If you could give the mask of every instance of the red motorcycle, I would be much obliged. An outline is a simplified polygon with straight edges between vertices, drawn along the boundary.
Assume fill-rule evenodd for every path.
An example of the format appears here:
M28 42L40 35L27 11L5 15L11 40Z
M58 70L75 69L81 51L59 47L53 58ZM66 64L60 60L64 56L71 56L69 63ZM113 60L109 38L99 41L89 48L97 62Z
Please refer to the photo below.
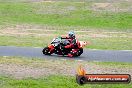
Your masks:
M61 47L64 46L71 44L70 43L68 39L63 39L59 37L56 38L54 38L50 45L49 45L42 50L43 54L46 55L50 55L54 53L54 54L61 55L66 56L64 55L72 54L73 57L77 57L81 55L83 52L83 47L87 45L87 42L81 41L77 41L77 43L76 48L73 48L65 49Z

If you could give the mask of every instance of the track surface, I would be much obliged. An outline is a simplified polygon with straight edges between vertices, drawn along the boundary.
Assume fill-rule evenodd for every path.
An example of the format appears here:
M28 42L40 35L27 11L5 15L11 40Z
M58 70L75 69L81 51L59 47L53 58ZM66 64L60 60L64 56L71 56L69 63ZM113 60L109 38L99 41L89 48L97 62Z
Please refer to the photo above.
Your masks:
M109 50L89 50L85 49L83 54L80 57L74 58L73 59L81 60L94 61L105 61L120 62L132 62L132 51L125 51ZM60 56L55 55L47 56L46 56L42 54L42 49L44 48L37 48L27 47L23 47L7 46L0 46L0 56L20 56L29 57L46 58L53 59L57 58L64 59L70 59L72 58Z

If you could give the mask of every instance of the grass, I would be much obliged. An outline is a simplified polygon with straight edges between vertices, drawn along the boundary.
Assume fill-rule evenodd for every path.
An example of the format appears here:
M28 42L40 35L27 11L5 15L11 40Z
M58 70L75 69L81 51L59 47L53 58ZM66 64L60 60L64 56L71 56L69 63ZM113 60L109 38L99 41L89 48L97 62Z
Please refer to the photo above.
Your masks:
M0 24L2 25L7 23L14 24L22 23L33 24L42 24L53 25L72 26L84 26L92 28L116 29L123 30L131 29L132 27L132 14L129 12L121 12L117 13L111 12L99 12L93 11L89 9L86 9L85 6L89 6L90 5L89 3L85 3L67 2L56 2L52 3L44 2L39 2L37 3L0 3L0 19L1 17Z
M114 38L91 38L93 39L89 38L88 37L89 42L90 40L92 44L89 46L86 47L92 49L96 49L111 50L132 50L132 41L131 43L132 39L132 38L122 38L118 37L120 38L116 38L112 37Z
M132 86L131 82L130 84L88 84L81 86L76 83L76 81L75 76L66 75L60 74L56 75L42 76L38 78L31 77L18 79L14 77L8 76L4 74L5 75L0 75L0 88L39 88L37 87L42 88L131 88ZM55 59L57 60L42 59L34 58L16 57L0 57L0 64L11 64L16 65L23 66L23 64L25 68L28 67L32 67L32 69L37 68L54 68L54 70L55 70L61 67L58 65L62 65L62 64L67 66L68 69L71 66L73 66L78 63L81 64L85 65L88 64L88 66L95 65L112 68L114 69L115 67L122 68L131 69L132 65L131 63L115 62L84 62L79 62L75 60L74 61L68 60L67 61L59 60ZM65 66L63 68L63 69L66 68ZM24 72L23 70L22 72Z
M36 30L38 29L34 30L28 31L28 33L37 33L35 34L20 35L12 34L7 34L3 32L3 35L0 35L0 45L5 46L11 45L12 46L23 46L40 47L47 46L47 44L49 44L53 37L63 35L61 34L66 34L68 30L74 30L74 28L77 32L78 30L82 31L87 30L85 33L78 32L77 35L82 36L78 38L78 39L86 41L90 41L92 44L86 47L87 48L93 49L122 50L131 50L132 48L132 40L131 36L132 22L132 13L127 11L128 12L124 12L98 11L94 11L90 8L93 4L93 2L80 3L76 2L35 2L37 3L31 2L23 2L26 0L22 0L16 1L16 0L9 2L9 0L4 1L0 3L0 28L4 30L1 31L5 31L12 26L19 25L24 25L22 24L30 25L34 28L33 24L34 25L40 25L44 27L46 25L47 27L50 26L50 30L55 30L55 31L51 33L44 31L47 28L42 28L43 30L42 31ZM108 32L114 31L119 32L125 31L126 32L125 37L120 37L118 33L114 35L112 33L112 37L89 37L90 33L86 32L92 30L91 34L96 34L94 33L101 34L99 33L105 30L106 28ZM20 26L19 32L17 28L18 33L24 33L27 30L23 28L25 31L20 31L22 29ZM48 34L51 36L39 36L39 34ZM124 3L128 6L125 7L129 7L128 3ZM16 30L12 28L11 33L13 33L12 30ZM125 5L122 2L121 5ZM121 34L121 36L125 35ZM118 35L115 37L113 36Z
M126 37L128 38L124 37L101 37L103 38L95 37L90 37L86 35L88 34L82 33L84 34L79 34L80 37L78 39L82 41L90 41L91 43L91 45L86 46L86 48L91 49L96 49L111 50L132 50L132 38ZM3 46L21 46L36 47L43 47L48 45L52 41L52 37L53 38L56 36L62 35L61 34L57 32L55 33L50 33L53 35L49 36L42 36L30 35L20 36L14 35L0 36L0 45Z
M77 30L83 30L84 27L86 31L90 29L88 28L91 28L91 30L98 29L106 29L110 31L125 31L130 30L131 33L132 25L132 13L130 12L118 12L102 11L100 12L91 10L90 8L93 3L89 3L65 2L56 2L52 3L46 2L39 2L35 3L29 2L24 2L28 0L0 0L0 28L6 31L6 27L5 29L3 28L7 26L9 27L13 25L23 24L36 25L59 26L59 30L51 33L46 32L42 31L41 32L37 30L33 31L31 29L30 33L32 33L36 32L37 33L35 34L21 35L11 34L2 33L5 35L0 35L0 45L7 46L9 45L18 46L42 47L47 45L51 41L54 36L59 36L57 35L65 34L64 30L68 29L64 27L70 27L77 28ZM17 79L12 77L0 75L0 88L55 88L132 88L132 84L88 84L83 86L79 86L75 81L75 77L73 76L65 76L61 74L62 75L52 75L44 77L38 78L34 78L30 77L30 78ZM118 68L120 68L131 69L132 65L131 63L109 62L85 62L71 61L49 60L32 58L30 59L19 57L0 57L0 64L10 64L20 65L17 67L22 68L23 64L24 65L26 69L28 66L34 68L49 68L54 70L58 69L58 74L61 70L65 71L65 69L63 68L70 69L74 69L69 66L75 65L76 66L81 63L84 65L92 66L96 65L98 66L109 67L113 69L117 67ZM93 45L87 46L87 48L94 49L107 49L122 50L126 49L128 50L132 50L132 41L131 34L129 33L125 34L121 34L121 36L124 35L128 37L120 37L120 34L117 34L115 38L113 34L112 33L112 37L88 37L89 33L85 32L85 33L78 32L79 38L81 40L87 41L91 41ZM130 6L132 4L122 3L121 2L120 7L125 8ZM40 33L48 34L51 36L41 36L35 35L38 34L42 34ZM98 72L98 68L95 68L97 70ZM88 68L93 69L92 67ZM94 34L94 32L91 33Z
M67 61L63 60L65 61L59 59L59 58L54 59L56 60L50 59L46 59L38 58L34 58L20 57L16 56L12 57L14 56L10 56L2 57L1 55L0 60L0 64L7 64L5 63L10 64L14 64L27 65L31 66L35 65L33 66L37 65L38 64L40 66L44 65L43 66L46 64L46 67L47 67L48 63L50 65L54 64L52 65L59 64L63 64L61 63L65 64L64 63L68 65L77 64L79 62L81 64L85 64L83 65L88 64L93 64L107 66L111 66L109 67L113 66L118 67L122 66L123 68L123 66L127 68L132 67L132 63L124 62L92 62L84 61L80 62L76 60L65 60ZM42 63L46 63L45 64L44 64ZM36 64L35 63L36 61ZM55 62L57 63L54 63Z
M0 75L0 83L1 81L0 87L3 88L39 88L37 87L42 88L131 88L132 86L131 82L130 84L89 84L81 86L76 83L75 78L76 77L64 76L54 76L44 77L36 79L32 78L20 79L16 79L8 77L1 77Z
M9 46L7 45L14 46L26 46L30 47L28 46L32 47L30 46L35 47L42 47L47 45L49 44L45 41L48 40L43 37L33 37L29 36L31 37L27 36L28 37L24 36L26 37L21 37L7 36L0 36L1 39L0 42L1 40L0 45L3 46Z
M123 67L128 68L132 68L132 63L128 63L120 62L92 62L95 63L97 65L105 66L112 67L116 67L125 68Z

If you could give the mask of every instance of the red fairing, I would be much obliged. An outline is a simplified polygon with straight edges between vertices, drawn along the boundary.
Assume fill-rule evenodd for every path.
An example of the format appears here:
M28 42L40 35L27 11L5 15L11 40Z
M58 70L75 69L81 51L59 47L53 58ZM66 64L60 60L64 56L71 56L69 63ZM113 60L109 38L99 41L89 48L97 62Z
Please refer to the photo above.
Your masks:
M47 46L50 48L50 52L52 52L54 50L54 46L52 45Z

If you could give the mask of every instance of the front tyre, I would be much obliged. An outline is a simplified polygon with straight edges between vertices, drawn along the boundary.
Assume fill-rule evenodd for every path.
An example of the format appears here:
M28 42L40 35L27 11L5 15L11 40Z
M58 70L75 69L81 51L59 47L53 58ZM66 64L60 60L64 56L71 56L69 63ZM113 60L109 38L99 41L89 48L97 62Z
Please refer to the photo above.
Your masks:
M46 55L51 55L50 48L49 47L45 47L42 51L43 54Z

